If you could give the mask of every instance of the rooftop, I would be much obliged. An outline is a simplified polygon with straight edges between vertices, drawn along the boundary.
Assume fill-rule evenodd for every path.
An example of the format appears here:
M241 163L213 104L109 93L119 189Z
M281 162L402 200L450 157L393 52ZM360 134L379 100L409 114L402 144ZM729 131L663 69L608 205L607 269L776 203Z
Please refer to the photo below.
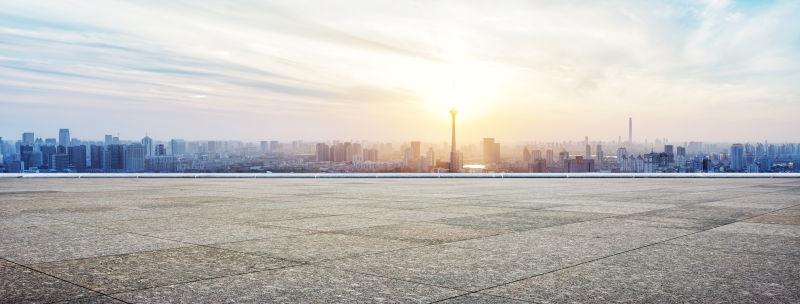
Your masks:
M434 179L97 179L0 179L0 302L131 303L283 303L381 302L392 303L511 303L616 302L794 303L800 301L800 187L799 179L679 179Z

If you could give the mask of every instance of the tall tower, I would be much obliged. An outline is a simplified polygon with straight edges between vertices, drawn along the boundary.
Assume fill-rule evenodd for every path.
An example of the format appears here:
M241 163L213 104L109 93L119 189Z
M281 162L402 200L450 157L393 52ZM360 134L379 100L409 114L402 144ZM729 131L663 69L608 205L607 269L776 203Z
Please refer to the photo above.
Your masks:
M629 134L628 143L631 144L632 144L632 119L633 118L629 117Z
M461 156L456 149L456 120L457 112L456 108L451 108L450 112L452 119L451 147L450 160L450 172L459 172L462 165L461 164L462 161Z
M66 147L70 146L70 134L69 129L63 128L59 130L59 140L58 144L62 146Z
M451 153L455 153L456 151L456 118L457 112L456 108L452 108L451 107L450 112L452 119L452 126L451 147Z

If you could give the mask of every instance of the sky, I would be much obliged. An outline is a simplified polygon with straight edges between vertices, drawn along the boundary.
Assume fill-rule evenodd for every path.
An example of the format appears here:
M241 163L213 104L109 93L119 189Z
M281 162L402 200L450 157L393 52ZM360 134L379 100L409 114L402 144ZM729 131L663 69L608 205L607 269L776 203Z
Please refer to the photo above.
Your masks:
M270 140L409 140L444 141L450 138L450 107L459 109L458 130L461 142L494 136L499 141L602 140L626 139L628 117L634 117L634 140L666 138L672 141L800 141L800 1L346 1L161 1L69 0L51 1L0 0L0 137L19 138L22 131L34 131L38 137L57 137L57 128L70 128L74 137L97 140L107 133L130 139L141 138L146 133L155 138Z

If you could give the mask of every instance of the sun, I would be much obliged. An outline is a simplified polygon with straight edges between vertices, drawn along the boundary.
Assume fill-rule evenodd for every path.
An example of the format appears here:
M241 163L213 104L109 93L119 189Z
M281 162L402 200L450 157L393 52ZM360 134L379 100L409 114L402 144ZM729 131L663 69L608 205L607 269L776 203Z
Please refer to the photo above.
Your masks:
M458 109L460 118L467 118L480 115L489 110L493 103L495 103L501 94L503 82L505 78L500 68L491 64L474 61L461 61L444 63L433 66L422 75L425 80L417 90L422 99L423 105L430 112L447 114L452 107Z

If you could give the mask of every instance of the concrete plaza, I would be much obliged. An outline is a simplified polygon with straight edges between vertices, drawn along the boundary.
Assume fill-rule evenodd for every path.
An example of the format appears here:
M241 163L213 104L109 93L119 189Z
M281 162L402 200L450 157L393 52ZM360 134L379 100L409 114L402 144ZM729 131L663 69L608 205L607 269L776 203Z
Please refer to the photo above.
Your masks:
M527 303L800 303L800 179L327 179L22 179L0 179L0 303Z

